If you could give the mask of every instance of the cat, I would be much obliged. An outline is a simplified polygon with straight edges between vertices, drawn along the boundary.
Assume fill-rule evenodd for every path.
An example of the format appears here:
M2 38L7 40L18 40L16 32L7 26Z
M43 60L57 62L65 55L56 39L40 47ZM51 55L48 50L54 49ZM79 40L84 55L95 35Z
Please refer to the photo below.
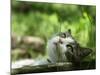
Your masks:
M47 49L46 51L47 57L45 57L38 59L33 59L35 60L31 59L26 59L18 61L12 63L12 67L13 69L15 68L19 68L24 66L28 66L26 65L31 66L29 65L34 66L42 65L55 64L61 62L61 63L66 62L70 62L75 63L80 62L82 58L90 54L92 51L91 49L80 47L80 46L77 42L72 36L71 34L71 30L69 28L69 30L65 32L61 32L57 34L56 34L49 39L47 43Z

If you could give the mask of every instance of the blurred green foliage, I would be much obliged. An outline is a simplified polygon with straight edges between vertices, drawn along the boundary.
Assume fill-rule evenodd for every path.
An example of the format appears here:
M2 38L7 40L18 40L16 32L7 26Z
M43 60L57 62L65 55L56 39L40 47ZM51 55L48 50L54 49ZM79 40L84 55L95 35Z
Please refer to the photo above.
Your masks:
M12 11L11 9L12 13L12 33L16 33L18 35L26 35L37 36L43 38L47 43L47 41L50 37L56 33L60 32L61 31L67 31L67 29L71 29L72 33L72 34L74 37L82 46L91 48L92 50L93 48L93 55L94 56L90 57L95 59L96 41L96 6L81 5L63 4L49 3L25 2L18 1L12 0L12 7L11 5Z

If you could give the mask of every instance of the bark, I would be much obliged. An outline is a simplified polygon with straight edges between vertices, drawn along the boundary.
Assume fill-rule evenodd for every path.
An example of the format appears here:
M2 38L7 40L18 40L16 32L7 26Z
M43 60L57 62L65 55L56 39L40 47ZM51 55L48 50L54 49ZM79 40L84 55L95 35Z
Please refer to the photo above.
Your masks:
M21 68L13 69L11 71L11 75L21 74L34 73L38 73L47 72L51 72L64 71L68 71L73 69L72 64L73 63L57 63L55 64L42 65L36 66L32 66L28 65L30 66L25 66Z

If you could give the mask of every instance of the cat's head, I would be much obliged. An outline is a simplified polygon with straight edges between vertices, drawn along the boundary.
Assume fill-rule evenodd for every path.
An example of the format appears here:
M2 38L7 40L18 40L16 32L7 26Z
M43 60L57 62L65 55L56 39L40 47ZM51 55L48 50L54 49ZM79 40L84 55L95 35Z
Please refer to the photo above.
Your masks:
M76 46L77 42L76 41L72 36L71 31L69 28L68 31L59 33L58 36L59 34L59 45L62 51L66 53L66 52L70 50L72 46Z

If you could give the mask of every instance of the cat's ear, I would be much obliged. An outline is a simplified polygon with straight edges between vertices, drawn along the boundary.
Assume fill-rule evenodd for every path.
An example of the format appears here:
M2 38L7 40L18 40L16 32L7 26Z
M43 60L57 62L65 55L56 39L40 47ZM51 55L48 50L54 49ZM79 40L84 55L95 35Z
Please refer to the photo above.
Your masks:
M71 35L71 29L68 29L68 31Z
M83 58L86 56L88 56L92 51L92 49L88 48L81 47L80 57Z

